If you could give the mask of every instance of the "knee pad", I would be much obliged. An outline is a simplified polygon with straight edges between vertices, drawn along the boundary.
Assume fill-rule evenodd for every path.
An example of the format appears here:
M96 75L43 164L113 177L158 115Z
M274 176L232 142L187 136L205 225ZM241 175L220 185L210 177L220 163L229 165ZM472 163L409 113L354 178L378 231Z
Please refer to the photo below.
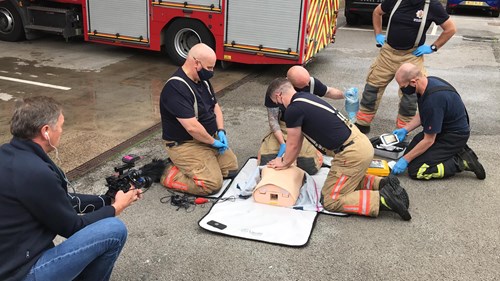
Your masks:
M265 165L270 161L276 158L276 154L264 154L266 155L261 155L260 157L260 161L259 165Z
M365 88L363 92L362 97L360 104L360 105L369 110L374 110L375 108L376 103L378 95L379 88L376 87L369 84L365 84Z
M319 169L317 166L314 158L298 157L297 160L297 166L302 169L307 173L310 175L313 175L317 173Z
M403 94L401 98L399 107L399 111L398 113L403 116L413 116L416 114L417 108L417 96L416 94L408 95Z

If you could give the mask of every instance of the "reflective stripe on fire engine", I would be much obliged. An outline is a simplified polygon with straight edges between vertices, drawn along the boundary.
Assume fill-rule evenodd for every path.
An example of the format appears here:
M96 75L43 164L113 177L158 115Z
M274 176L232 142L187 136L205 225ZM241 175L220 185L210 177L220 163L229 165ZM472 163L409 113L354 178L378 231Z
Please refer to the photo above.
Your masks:
M154 1L153 0L152 5L164 6L177 8L188 9L198 10L209 11L221 12L221 8L220 7L218 8L209 6L193 5L187 4L187 2L181 3L176 3L160 1Z
M117 39L127 41L131 41L145 43L149 43L149 40L147 39L143 39L134 37L126 36L122 36L114 34L110 34L95 32L88 32L88 36L105 37L103 38Z
M230 44L224 44L224 47L229 47L243 49L247 50L265 52L279 54L283 54L296 56L299 54L296 52L291 52L293 51L288 52L287 50L283 50L270 48L261 48L257 46L246 45L236 44L232 44L228 43Z

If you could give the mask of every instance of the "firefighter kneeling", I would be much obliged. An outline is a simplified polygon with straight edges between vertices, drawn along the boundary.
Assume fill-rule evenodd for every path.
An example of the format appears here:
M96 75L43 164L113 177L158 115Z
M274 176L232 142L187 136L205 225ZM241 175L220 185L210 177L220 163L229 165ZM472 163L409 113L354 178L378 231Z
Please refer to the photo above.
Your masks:
M192 47L183 66L179 68L167 82L162 91L160 99L160 110L163 130L162 137L165 142L166 150L172 162L166 168L161 180L163 186L178 191L196 195L209 195L217 192L222 188L223 177L227 177L230 172L238 169L237 158L229 147L223 121L222 111L215 97L214 92L209 80L213 75L213 71L216 61L216 56L213 50L202 42Z
M291 166L296 160L305 137L318 149L330 156L334 156L331 168L322 190L322 202L325 209L336 212L342 212L367 216L377 217L380 210L391 210L398 213L405 220L410 220L412 215L408 212L409 200L406 191L401 187L397 178L392 176L385 178L365 174L374 156L374 150L368 138L363 134L335 109L328 103L316 96L308 93L297 93L290 82L284 78L277 78L270 83L266 94L273 102L286 107L285 119L288 135L286 149L284 157L278 157L268 163L268 167L276 169L285 169Z
M264 164L275 158L277 154L280 158L285 151L286 147L287 132L284 120L285 108L281 105L275 104L267 95L264 102L268 112L268 120L271 131L263 140L259 152L259 161ZM292 66L287 73L287 78L292 84L294 88L297 92L307 92L322 97L327 97L331 99L343 99L345 94L338 89L324 85L319 79L310 76L309 72L303 66ZM323 162L322 154L309 142L305 141L302 145L297 160L297 166L306 172L311 175L316 174L321 167Z

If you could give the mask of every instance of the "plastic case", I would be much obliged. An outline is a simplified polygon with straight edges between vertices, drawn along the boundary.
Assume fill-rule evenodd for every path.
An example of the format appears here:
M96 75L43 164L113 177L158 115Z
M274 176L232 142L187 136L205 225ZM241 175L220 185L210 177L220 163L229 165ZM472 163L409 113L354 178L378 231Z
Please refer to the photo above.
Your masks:
M370 140L374 148L375 154L375 155L386 158L395 160L398 159L403 156L404 153L409 143L405 142L401 142L394 145L395 147L399 147L399 150L395 150L391 151L383 148L379 148L381 144L381 141L379 137L374 137L370 139Z
M390 171L387 160L377 159L373 159L367 171L367 174L384 177L389 175Z

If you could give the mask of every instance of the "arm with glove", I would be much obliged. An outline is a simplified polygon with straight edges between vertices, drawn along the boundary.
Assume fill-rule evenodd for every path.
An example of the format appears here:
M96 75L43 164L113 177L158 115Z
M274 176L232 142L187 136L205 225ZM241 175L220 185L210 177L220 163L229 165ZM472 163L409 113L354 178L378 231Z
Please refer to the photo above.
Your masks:
M440 26L443 30L439 36L436 40L432 45L429 45L425 44L418 47L413 53L417 57L421 56L425 54L430 54L437 51L439 49L456 33L456 27L454 23L450 16L450 18L440 25Z
M217 131L217 136L219 140L223 145L222 147L218 144L213 144L211 145L218 149L220 154L223 154L229 147L226 131L224 130L224 126L222 110L217 102L214 107L214 112L216 116L216 121L218 130Z
M418 142L415 146L402 157L400 158L392 169L391 173L396 175L404 172L412 160L421 155L431 147L434 143L437 134L430 134L424 133L424 136L422 140Z
M372 14L372 22L374 30L376 42L376 47L381 47L385 44L386 36L382 34L382 18L385 13L382 9L380 3L374 10Z

